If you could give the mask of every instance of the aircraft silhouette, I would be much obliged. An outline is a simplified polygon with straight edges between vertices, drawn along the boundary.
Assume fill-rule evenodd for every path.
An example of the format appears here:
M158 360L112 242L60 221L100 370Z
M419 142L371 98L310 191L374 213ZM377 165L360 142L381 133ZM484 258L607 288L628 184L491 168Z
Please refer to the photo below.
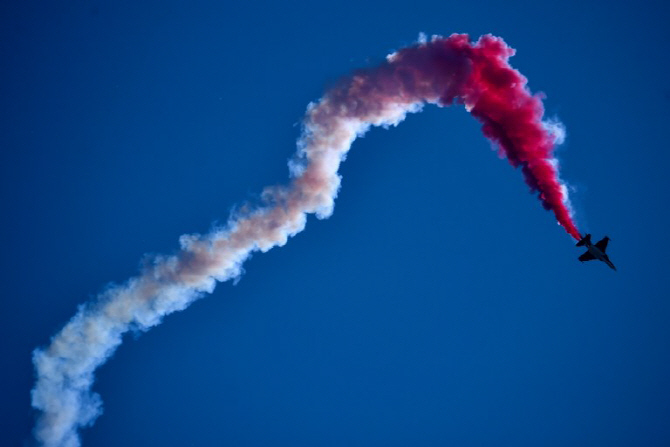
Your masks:
M591 234L586 234L575 246L586 246L588 251L577 258L582 262L597 259L607 264L611 268L616 271L616 268L610 260L608 256L605 252L610 238L606 236L595 244L591 244Z

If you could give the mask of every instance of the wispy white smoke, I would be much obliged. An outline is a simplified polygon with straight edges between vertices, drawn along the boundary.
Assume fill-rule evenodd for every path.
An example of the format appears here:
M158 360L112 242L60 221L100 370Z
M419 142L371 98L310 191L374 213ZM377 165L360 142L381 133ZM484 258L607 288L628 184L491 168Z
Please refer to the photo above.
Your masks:
M242 262L254 251L265 251L285 244L290 237L304 229L307 214L314 213L321 219L331 215L340 184L339 166L355 138L372 126L388 126L398 124L408 112L418 111L424 102L436 103L453 97L468 68L467 57L445 44L446 39L435 38L395 53L378 68L360 72L344 80L317 102L308 106L297 154L290 163L291 181L287 186L267 187L262 195L263 205L256 208L245 206L231 217L225 228L205 235L185 235L180 238L180 250L176 255L157 257L136 277L106 291L92 303L81 306L75 316L53 337L49 346L35 351L33 357L37 378L32 394L32 405L41 412L35 430L35 437L44 447L75 447L80 445L78 429L91 424L101 412L101 398L91 391L95 369L105 362L121 342L123 333L133 329L146 330L160 323L164 316L183 309L203 294L212 292L217 281L225 281L240 276Z

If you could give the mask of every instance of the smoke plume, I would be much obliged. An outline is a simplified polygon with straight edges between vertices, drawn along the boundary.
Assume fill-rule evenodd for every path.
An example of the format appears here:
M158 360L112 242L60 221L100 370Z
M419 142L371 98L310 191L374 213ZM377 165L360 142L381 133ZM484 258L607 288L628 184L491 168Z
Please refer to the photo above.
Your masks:
M473 45L467 35L454 35L448 38L436 37L393 53L378 67L358 71L342 80L318 101L308 106L296 155L289 163L290 180L287 185L268 187L262 192L262 204L257 207L244 206L231 216L225 227L204 235L185 235L180 237L180 250L172 256L159 256L146 263L138 276L105 291L93 302L81 306L75 316L51 340L49 346L33 351L37 380L32 395L32 404L40 412L34 434L40 444L47 447L72 447L80 445L77 429L91 424L101 413L101 398L91 391L95 369L105 362L122 341L123 334L130 330L146 330L160 323L164 316L183 309L205 293L212 293L216 283L239 277L243 261L254 251L266 251L285 244L288 238L304 230L307 213L324 219L331 215L341 179L337 171L353 141L371 126L397 125L407 113L419 111L425 102L447 107L455 102L464 105L483 125L483 132L516 168L520 166L530 190L537 193L544 207L553 211L558 221L570 235L578 239L579 234L571 218L566 189L557 176L557 163L551 153L559 136L556 127L542 121L543 109L541 97L532 95L526 87L526 79L506 62L515 52L500 39L486 34Z

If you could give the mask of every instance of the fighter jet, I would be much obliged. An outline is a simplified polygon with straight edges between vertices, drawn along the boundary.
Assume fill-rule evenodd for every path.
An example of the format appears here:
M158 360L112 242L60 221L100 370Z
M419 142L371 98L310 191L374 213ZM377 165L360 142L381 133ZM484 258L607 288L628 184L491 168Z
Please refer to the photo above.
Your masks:
M591 234L586 234L575 246L587 246L588 251L577 258L582 262L588 261L596 259L605 262L608 266L616 271L616 268L609 259L608 255L605 252L610 238L606 236L595 244L592 244L591 239Z

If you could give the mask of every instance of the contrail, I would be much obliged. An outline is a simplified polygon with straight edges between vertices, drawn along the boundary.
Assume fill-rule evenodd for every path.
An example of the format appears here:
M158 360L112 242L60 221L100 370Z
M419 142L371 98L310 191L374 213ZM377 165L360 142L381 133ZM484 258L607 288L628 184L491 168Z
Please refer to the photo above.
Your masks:
M455 102L464 105L483 125L483 132L516 168L520 166L531 191L537 192L544 207L553 211L559 223L574 238L579 239L579 233L572 219L566 189L558 178L557 165L552 153L561 132L557 126L542 121L543 111L541 97L532 95L526 87L526 79L507 64L514 51L501 39L486 34L473 44L465 34L454 34L447 38L437 36L393 53L379 67L357 71L341 81L318 101L308 106L296 155L289 163L290 179L288 185L268 187L262 193L259 207L244 206L233 214L225 226L205 235L183 235L176 255L156 257L145 263L138 276L105 291L93 302L81 306L75 316L52 338L49 346L34 350L33 357L37 378L32 394L32 406L41 412L34 431L37 442L46 447L72 447L80 445L78 429L91 424L101 413L101 398L91 391L95 369L105 362L122 341L122 335L130 330L146 330L158 324L164 316L183 309L205 293L212 293L217 282L240 276L242 263L254 251L266 251L285 244L288 238L304 230L307 213L325 219L332 214L341 179L337 172L353 141L373 126L395 126L409 113L419 111L425 103L447 106Z

